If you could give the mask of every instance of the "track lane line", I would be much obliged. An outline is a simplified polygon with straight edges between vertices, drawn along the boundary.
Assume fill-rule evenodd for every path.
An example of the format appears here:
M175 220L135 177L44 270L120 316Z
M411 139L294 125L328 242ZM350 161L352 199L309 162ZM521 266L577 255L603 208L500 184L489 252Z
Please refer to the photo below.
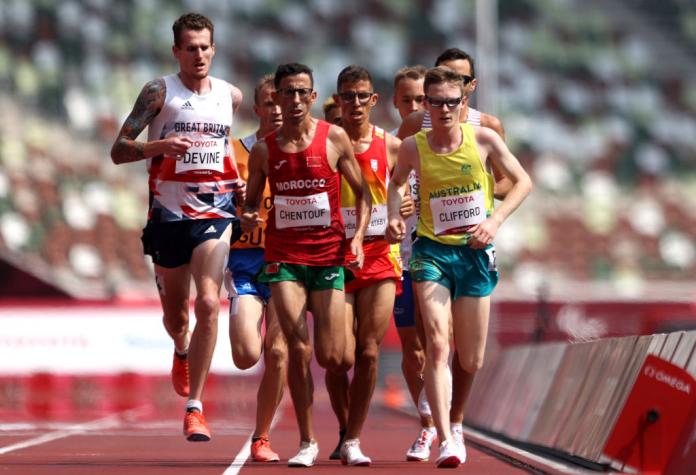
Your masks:
M122 424L123 419L135 417L145 408L135 408L92 421L71 426L65 429L52 432L0 448L0 455L34 446L41 445L52 441L86 433L95 430L117 427Z
M253 431L252 431L245 443L237 454L232 462L223 473L223 475L237 475L250 457L250 449L252 442ZM287 403L282 402L277 408L273 420L272 420L269 432L275 427L284 409L284 405Z

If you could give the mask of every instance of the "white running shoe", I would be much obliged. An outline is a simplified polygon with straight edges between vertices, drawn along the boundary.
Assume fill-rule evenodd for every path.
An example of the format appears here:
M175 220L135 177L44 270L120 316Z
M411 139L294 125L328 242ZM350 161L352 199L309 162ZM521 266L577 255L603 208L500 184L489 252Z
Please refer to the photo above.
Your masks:
M422 428L419 437L414 442L407 452L406 455L407 461L428 461L430 454L430 450L437 433L434 427Z
M319 450L318 445L316 441L307 442L303 441L300 446L298 454L288 460L288 466L293 467L309 467L313 466L317 458Z
M349 439L344 441L341 447L341 462L343 465L356 466L369 466L371 463L371 459L363 454L360 448L360 444L359 439Z
M460 450L455 443L450 443L447 441L442 441L439 446L439 455L436 461L436 466L439 468L457 468L461 462L462 463Z

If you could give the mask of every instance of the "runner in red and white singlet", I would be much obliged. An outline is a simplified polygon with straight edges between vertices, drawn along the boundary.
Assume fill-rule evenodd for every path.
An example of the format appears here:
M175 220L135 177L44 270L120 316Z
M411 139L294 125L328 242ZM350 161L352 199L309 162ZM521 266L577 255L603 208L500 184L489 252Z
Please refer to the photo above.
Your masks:
M355 236L349 245L356 259L348 264L361 268L363 261L362 241L364 237L371 204L370 196L346 133L342 129L311 117L310 110L316 99L311 68L298 63L278 65L274 80L274 101L280 106L284 124L271 135L253 146L249 159L249 176L246 199L241 217L244 230L249 231L263 223L258 213L265 181L268 176L273 202L267 226L265 263L258 280L271 284L271 300L288 343L289 355L288 379L299 428L301 444L298 454L288 460L288 466L313 466L319 451L312 427L313 382L309 367L312 351L305 311L311 310L314 324L314 350L319 364L328 369L335 369L343 363L345 344L345 316L344 269L342 265L345 255L343 222L340 214L339 191L341 176L345 178L356 196L357 223Z
M132 111L122 126L111 152L113 162L117 164L148 159L150 208L142 239L145 253L152 257L163 311L164 325L175 346L171 380L177 393L187 398L183 433L189 441L208 441L211 435L203 414L202 395L217 337L217 323L222 272L229 249L232 223L235 219L237 174L230 148L230 130L234 113L242 102L241 90L226 82L208 75L215 48L212 22L201 14L191 13L182 16L173 24L174 44L172 50L179 64L180 72L148 82L141 92ZM192 279L196 289L195 310L196 322L193 332L189 331L189 296ZM143 143L135 139L148 126L148 140Z

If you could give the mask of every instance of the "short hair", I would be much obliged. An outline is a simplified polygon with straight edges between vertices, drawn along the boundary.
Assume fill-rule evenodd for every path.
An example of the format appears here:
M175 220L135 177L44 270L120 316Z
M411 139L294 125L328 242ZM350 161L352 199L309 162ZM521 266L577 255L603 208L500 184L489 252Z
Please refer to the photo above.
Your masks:
M211 43L214 43L213 34L214 36L214 26L210 19L198 13L191 12L182 15L175 21L172 27L174 38L174 42L177 47L180 46L180 35L183 30L189 30L200 31L206 29L210 30Z
M438 66L427 70L424 81L424 91L427 93L429 86L445 83L450 83L457 84L463 93L464 86L462 77L457 72L450 68L445 66Z
M471 75L474 79L476 77L475 72L475 67L473 58L469 54L458 48L449 48L442 53L438 56L435 62L435 66L439 66L445 62L457 60L467 60L470 65Z
M353 83L358 81L365 80L369 82L372 87L373 83L372 77L367 69L361 66L353 64L346 67L339 73L337 80L337 93L343 83Z
M289 76L293 76L301 74L308 74L312 88L314 83L313 80L313 73L312 69L307 66L303 64L294 62L294 63L279 64L275 72L274 79L274 85L276 89L278 88L282 79Z
M266 74L260 78L257 82L254 89L254 104L258 104L259 96L262 89L266 87L270 87L275 90L274 80L274 76L271 74Z
M399 82L404 79L408 79L417 80L423 79L427 70L426 66L420 65L409 66L403 67L397 71L394 77L394 91L398 86Z
M327 113L334 109L340 108L339 107L339 105L334 101L333 97L330 97L323 103L322 108L325 117Z

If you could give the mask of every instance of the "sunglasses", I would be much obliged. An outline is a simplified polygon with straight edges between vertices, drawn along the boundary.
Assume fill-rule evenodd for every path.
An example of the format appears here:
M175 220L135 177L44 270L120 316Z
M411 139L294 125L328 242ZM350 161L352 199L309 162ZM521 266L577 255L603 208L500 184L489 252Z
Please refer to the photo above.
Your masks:
M309 98L314 89L310 88L282 88L277 90L283 97L288 98L294 98L297 93L302 100Z
M370 99L373 96L374 92L359 92L350 91L344 92L338 94L342 102L350 103L354 102L354 101L357 96L358 101L361 105L365 105Z
M448 98L442 98L426 97L426 101L433 107L440 108L446 105L451 109L457 107L462 101L462 97Z

